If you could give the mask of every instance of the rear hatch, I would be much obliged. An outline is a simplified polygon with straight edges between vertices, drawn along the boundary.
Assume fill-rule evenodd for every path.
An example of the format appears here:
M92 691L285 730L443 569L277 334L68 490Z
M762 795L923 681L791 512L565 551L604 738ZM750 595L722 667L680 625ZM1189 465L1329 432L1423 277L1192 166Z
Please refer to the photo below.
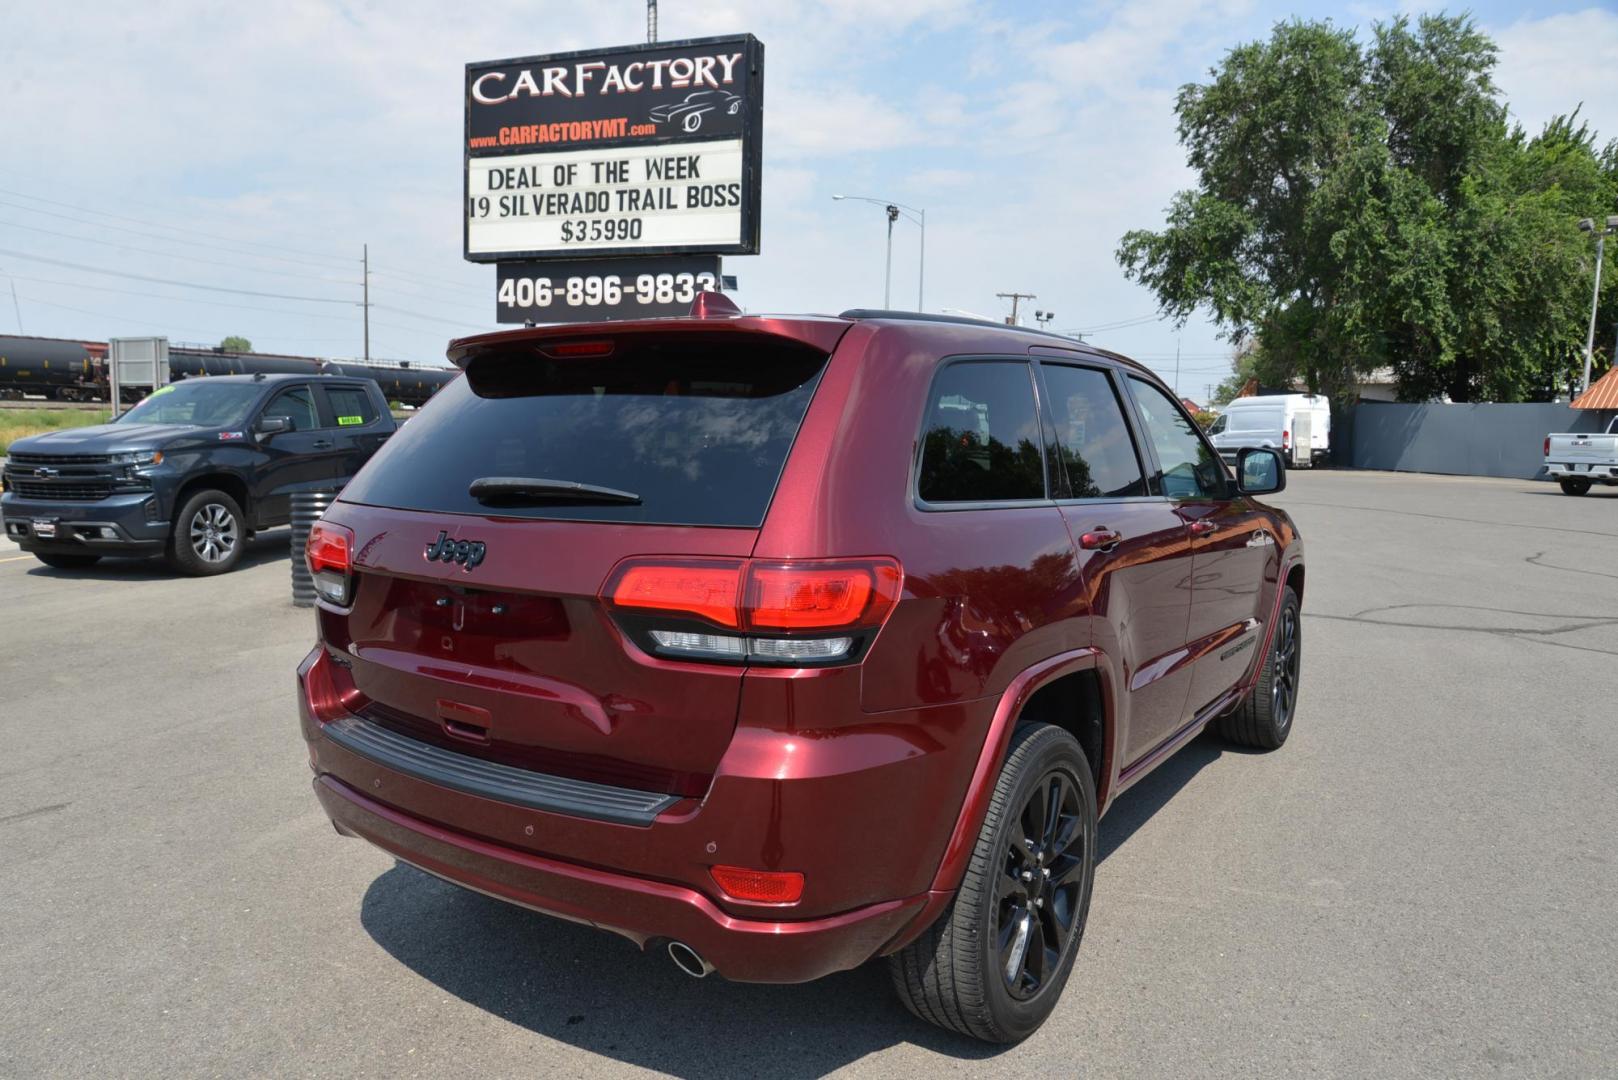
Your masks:
M536 332L487 339L465 362L466 371L388 442L345 490L326 520L354 531L352 602L348 610L322 604L321 631L328 644L347 653L362 717L418 740L520 768L649 791L701 795L733 734L744 666L655 659L629 641L597 596L619 561L641 555L747 557L830 352L845 324L813 323L796 335L681 324L637 325L584 339Z

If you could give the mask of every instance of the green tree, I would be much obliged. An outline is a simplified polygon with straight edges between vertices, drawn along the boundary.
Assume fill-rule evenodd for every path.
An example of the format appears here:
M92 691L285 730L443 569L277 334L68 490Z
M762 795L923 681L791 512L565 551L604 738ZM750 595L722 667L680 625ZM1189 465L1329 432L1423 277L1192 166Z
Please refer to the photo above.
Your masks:
M1508 128L1506 110L1491 79L1496 47L1464 17L1428 16L1375 25L1367 45L1325 21L1277 24L1269 39L1232 49L1208 83L1184 86L1176 99L1180 134L1198 186L1173 198L1163 231L1135 230L1124 235L1117 255L1127 274L1154 289L1165 312L1183 321L1199 308L1209 310L1232 343L1254 342L1249 375L1271 383L1301 379L1310 391L1346 396L1359 373L1391 366L1406 399L1521 400L1563 387L1582 343L1579 293L1587 314L1593 248L1575 221L1618 209L1618 143L1597 154L1594 135L1572 117L1556 119L1536 139Z
M219 345L221 349L228 352L252 352L252 345L250 340L242 336L232 335L224 338Z

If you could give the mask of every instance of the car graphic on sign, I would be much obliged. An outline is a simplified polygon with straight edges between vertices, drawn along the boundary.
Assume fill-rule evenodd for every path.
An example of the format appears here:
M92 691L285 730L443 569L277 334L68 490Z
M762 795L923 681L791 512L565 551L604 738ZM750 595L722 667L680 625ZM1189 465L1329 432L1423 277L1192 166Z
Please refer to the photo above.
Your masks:
M743 103L741 96L722 90L703 90L690 93L682 102L668 103L653 108L648 115L654 121L660 123L678 122L684 132L691 133L700 130L705 114L722 109L726 115L737 115Z

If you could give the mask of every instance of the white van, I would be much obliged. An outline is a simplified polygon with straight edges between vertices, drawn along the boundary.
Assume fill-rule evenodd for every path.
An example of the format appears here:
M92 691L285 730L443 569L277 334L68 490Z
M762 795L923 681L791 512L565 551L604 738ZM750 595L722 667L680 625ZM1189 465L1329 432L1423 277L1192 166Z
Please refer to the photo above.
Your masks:
M1289 465L1309 467L1328 458L1330 450L1330 416L1328 399L1323 395L1287 394L1236 398L1229 404L1208 430L1212 443L1226 461L1235 463L1239 449L1250 447L1264 447L1279 450Z

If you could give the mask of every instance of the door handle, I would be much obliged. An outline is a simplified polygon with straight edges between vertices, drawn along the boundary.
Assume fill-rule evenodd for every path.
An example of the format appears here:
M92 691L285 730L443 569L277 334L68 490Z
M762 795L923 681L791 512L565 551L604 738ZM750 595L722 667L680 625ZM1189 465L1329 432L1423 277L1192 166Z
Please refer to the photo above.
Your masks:
M312 446L317 449L325 449L330 448L334 445L331 440L320 439L313 442Z
M1205 536L1216 532L1218 528L1218 523L1207 520L1199 520L1189 523L1189 529L1192 536Z
M1082 534L1079 540L1080 549L1106 552L1112 550L1120 543L1123 538L1121 534L1104 526L1100 526Z

